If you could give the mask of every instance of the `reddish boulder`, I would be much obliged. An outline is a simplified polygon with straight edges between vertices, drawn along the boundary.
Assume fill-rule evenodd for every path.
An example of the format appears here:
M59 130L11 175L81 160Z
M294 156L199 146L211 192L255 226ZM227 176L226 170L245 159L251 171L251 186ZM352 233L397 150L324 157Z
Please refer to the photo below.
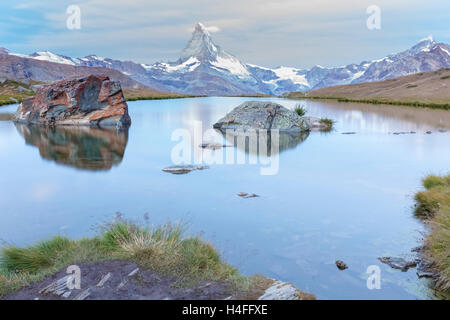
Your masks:
M108 77L91 75L83 77L70 79L59 81L47 86L38 89L36 93L35 97L23 100L19 106L15 116L15 122L47 125L69 125L124 128L129 126L132 123L128 113L128 107L119 82L111 81Z

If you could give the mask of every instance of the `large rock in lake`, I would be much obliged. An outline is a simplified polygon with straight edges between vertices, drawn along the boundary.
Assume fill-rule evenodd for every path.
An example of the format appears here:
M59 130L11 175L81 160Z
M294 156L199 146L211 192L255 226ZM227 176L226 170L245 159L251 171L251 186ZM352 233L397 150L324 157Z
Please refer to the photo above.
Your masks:
M35 97L23 100L19 106L14 120L21 123L47 125L67 125L109 127L123 128L127 127L132 123L128 113L128 107L119 82L112 81L107 77L90 75L92 76L87 76L59 81L47 86L38 89L36 93Z
M234 109L223 118L214 124L214 128L222 130L235 129L240 129L244 130L253 129L263 129L270 130L277 129L281 132L302 132L310 130L308 123L305 119L301 117L295 112L286 108L279 104L273 102L261 101L249 101L240 105Z

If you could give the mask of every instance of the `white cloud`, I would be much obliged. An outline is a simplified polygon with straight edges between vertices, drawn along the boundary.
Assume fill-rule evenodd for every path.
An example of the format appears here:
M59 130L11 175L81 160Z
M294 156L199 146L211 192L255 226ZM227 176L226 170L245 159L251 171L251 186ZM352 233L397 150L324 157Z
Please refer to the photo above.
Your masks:
M47 49L68 55L85 55L93 53L119 59L129 59L144 63L151 63L158 60L176 60L189 38L190 31L197 21L201 21L213 35L217 43L246 62L270 66L285 65L300 67L308 67L314 64L337 65L380 57L398 50L405 49L421 37L424 32L435 34L437 40L446 41L449 37L445 23L448 10L447 0L430 0L425 3L420 0L376 0L382 11L382 30L370 33L366 27L366 7L373 4L373 0L285 0L281 1L263 0L198 0L194 1L182 0L133 0L121 1L99 0L76 0L82 11L82 30L76 32L65 29L66 7L74 1L30 1L35 8L45 15L46 25L42 32L30 38L28 42L21 41L17 46L30 48L26 53ZM424 30L426 24L435 29ZM444 21L439 26L435 21Z
M215 33L220 31L220 28L216 26L207 26L206 28L208 32L213 33Z

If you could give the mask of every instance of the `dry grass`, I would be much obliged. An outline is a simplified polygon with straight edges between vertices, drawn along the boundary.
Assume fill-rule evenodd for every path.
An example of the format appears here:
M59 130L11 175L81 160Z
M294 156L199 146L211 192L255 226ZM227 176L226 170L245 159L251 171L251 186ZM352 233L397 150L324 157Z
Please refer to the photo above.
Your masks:
M423 179L423 184L426 190L417 193L415 197L416 203L415 215L426 220L429 224L431 228L426 240L426 254L430 256L439 272L439 277L436 282L436 287L441 290L446 292L450 291L450 175L444 176L440 176L430 175Z
M184 286L192 286L203 281L229 281L232 286L246 278L241 276L236 269L223 262L217 252L212 245L196 237L184 237L182 225L168 224L154 228L137 224L120 219L103 227L99 236L87 239L73 240L58 236L51 239L26 248L20 248L13 246L3 246L0 255L0 297L8 293L16 290L32 282L41 280L45 277L58 271L69 265L84 262L93 262L107 260L124 259L135 262L144 268L153 270L161 274L178 278L177 285Z

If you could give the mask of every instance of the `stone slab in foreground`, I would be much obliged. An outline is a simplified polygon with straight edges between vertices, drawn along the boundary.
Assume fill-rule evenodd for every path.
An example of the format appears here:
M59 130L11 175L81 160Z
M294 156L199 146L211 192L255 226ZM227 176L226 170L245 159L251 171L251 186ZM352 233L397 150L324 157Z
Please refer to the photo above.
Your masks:
M111 127L122 128L127 127L132 123L128 113L128 107L119 82L112 81L107 77L90 75L82 77L63 80L38 89L36 93L35 97L26 99L20 104L16 113L14 121L21 123L30 124L48 125L52 126L61 125L89 126L102 127Z

